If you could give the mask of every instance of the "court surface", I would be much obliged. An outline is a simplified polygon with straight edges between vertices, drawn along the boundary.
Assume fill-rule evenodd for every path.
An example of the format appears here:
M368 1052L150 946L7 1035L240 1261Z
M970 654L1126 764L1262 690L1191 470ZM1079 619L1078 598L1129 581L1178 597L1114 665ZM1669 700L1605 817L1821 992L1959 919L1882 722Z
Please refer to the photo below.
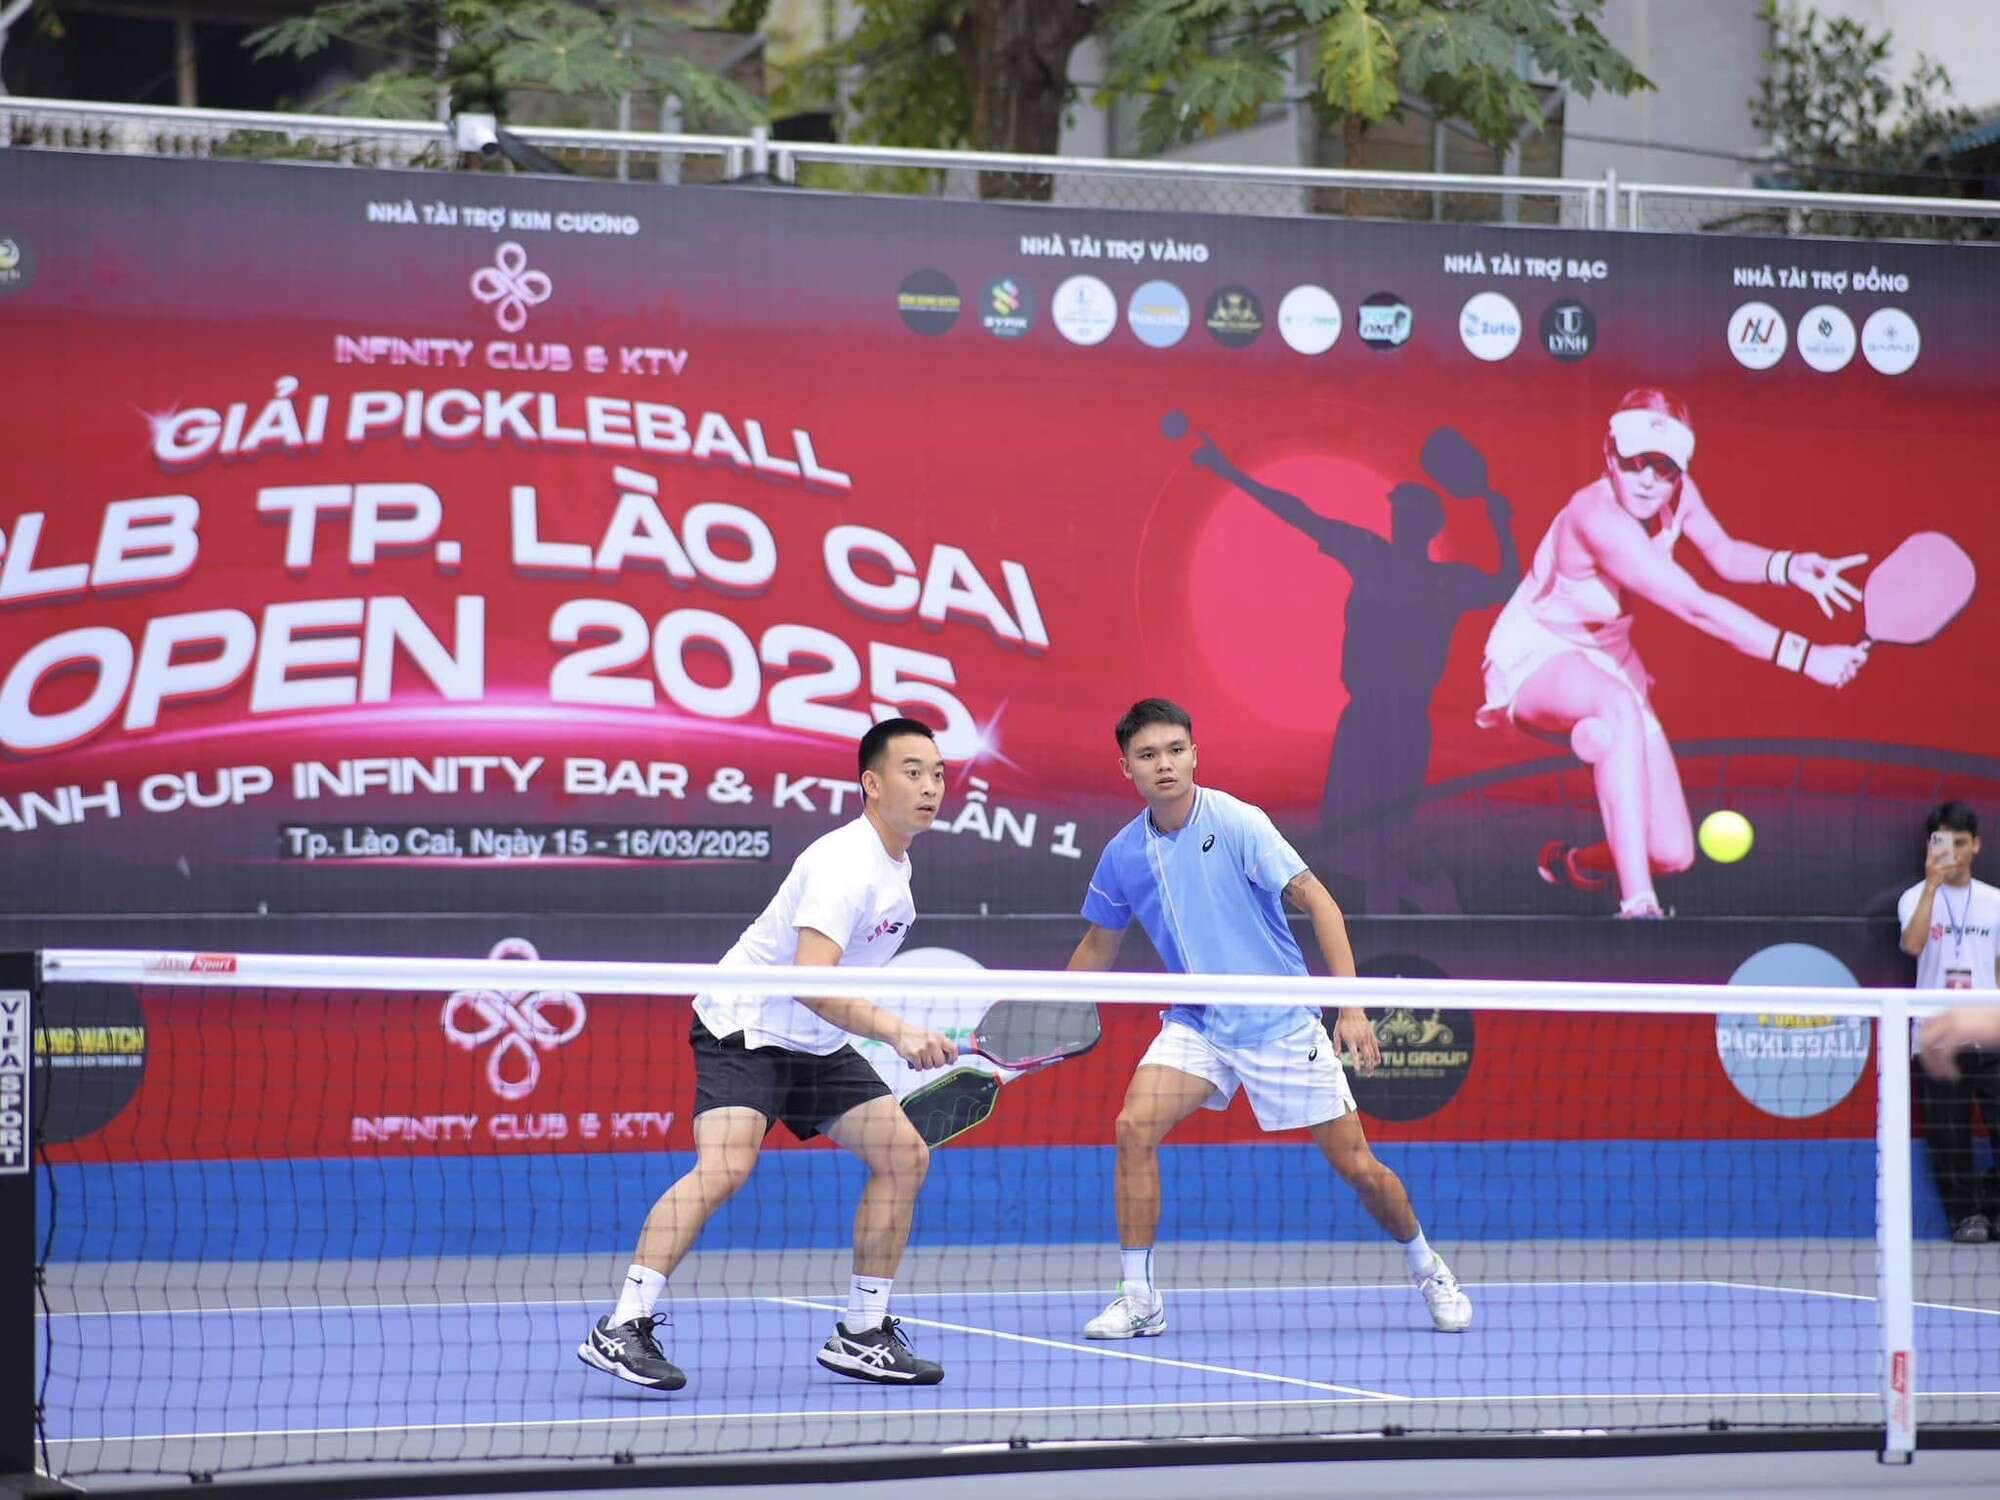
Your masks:
M444 1261L68 1266L54 1290L48 1436L57 1472L99 1474L475 1460L557 1460L1056 1441L1474 1432L1873 1424L1879 1420L1871 1245L1848 1241L1658 1242L1473 1246L1457 1258L1478 1312L1463 1336L1435 1334L1415 1293L1376 1249L1205 1245L1179 1253L1188 1282L1170 1292L1170 1330L1162 1338L1109 1344L1083 1340L1080 1325L1107 1300L1103 1285L1052 1285L1100 1258L1075 1246L913 1252L895 1302L919 1351L947 1366L944 1385L913 1390L860 1384L819 1369L811 1357L843 1305L844 1256L782 1253L695 1257L677 1278L665 1346L691 1377L683 1392L648 1393L586 1368L573 1353L618 1269L611 1257ZM1924 1422L2000 1424L2000 1247L1919 1246L1920 1409ZM1359 1274L1340 1281L1296 1281L1269 1274L1319 1260Z

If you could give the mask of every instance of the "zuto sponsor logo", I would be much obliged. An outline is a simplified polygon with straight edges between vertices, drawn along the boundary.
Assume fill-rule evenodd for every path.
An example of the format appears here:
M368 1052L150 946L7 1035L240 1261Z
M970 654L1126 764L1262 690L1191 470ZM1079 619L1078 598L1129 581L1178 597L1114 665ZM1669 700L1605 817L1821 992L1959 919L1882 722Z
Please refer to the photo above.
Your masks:
M1758 370L1770 368L1781 360L1788 346L1788 330L1784 319L1777 309L1764 302L1748 302L1738 307L1731 315L1727 330L1730 352L1744 367Z
M1921 338L1915 321L1901 308L1884 307L1871 314L1864 322L1860 338L1862 352L1870 366L1882 374L1899 375L1911 368L1920 354Z
M1852 359L1857 347L1857 338L1853 322L1844 311L1833 305L1821 305L1808 310L1799 320L1797 342L1800 356L1808 366L1817 371L1830 374L1844 368Z
M1588 356L1594 348L1597 340L1597 329L1594 316L1588 307L1574 299L1553 303L1543 314L1539 326L1539 334L1544 350L1552 357L1565 362L1576 362Z
M541 1053L551 1052L575 1039L585 1028L588 1013L580 995L570 991L472 987L452 992L444 1002L440 1020L447 1042L462 1050L475 1052L490 1045L485 1068L488 1085L497 1096L513 1102L535 1092L542 1075ZM488 956L492 959L534 960L539 956L533 944L524 938L505 938L495 945Z
M1487 363L1507 359L1517 348L1522 336L1522 322L1517 306L1501 292L1487 291L1475 294L1463 305L1460 317L1460 335L1465 348L1477 358Z

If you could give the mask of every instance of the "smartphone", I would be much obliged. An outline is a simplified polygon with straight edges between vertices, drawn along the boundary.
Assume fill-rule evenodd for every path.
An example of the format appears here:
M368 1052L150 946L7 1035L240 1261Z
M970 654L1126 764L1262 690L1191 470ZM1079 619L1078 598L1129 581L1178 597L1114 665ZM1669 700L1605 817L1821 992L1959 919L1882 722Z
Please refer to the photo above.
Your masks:
M1929 853L1931 858L1936 859L1941 858L1946 864L1955 864L1954 837L1950 831L1941 829L1930 834L1929 841Z

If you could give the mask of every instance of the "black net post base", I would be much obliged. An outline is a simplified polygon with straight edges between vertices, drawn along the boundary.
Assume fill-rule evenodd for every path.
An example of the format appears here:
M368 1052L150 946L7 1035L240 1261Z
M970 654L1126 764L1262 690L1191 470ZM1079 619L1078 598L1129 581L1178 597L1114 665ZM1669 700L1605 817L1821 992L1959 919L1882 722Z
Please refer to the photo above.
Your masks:
M0 1496L75 1493L71 1487L45 1477L38 1464L40 1355L36 1333L42 1276L40 1234L35 1193L37 1106L42 1095L33 1046L37 974L35 954L15 952L0 954Z

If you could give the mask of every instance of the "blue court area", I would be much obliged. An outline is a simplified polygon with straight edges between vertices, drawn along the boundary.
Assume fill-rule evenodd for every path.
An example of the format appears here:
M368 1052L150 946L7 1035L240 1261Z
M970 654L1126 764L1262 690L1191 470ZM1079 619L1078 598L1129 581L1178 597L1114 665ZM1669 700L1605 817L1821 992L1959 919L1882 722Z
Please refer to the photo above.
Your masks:
M161 1449L198 1462L673 1453L1071 1437L1233 1437L1290 1432L1504 1430L1699 1426L1722 1414L1735 1423L1823 1424L1878 1421L1876 1305L1866 1297L1724 1281L1468 1283L1478 1310L1469 1333L1437 1335L1407 1284L1202 1289L1169 1293L1170 1329L1163 1337L1109 1345L1086 1342L1080 1327L1106 1300L1103 1290L899 1295L897 1307L919 1351L946 1365L946 1383L923 1389L866 1386L821 1370L812 1360L842 1304L773 1287L769 1295L674 1301L664 1341L691 1381L673 1395L642 1391L582 1366L573 1350L602 1302L551 1301L58 1314L49 1320L48 1433L60 1468L151 1467ZM2000 1312L1934 1304L1917 1308L1920 1400L1962 1422L2000 1417Z

